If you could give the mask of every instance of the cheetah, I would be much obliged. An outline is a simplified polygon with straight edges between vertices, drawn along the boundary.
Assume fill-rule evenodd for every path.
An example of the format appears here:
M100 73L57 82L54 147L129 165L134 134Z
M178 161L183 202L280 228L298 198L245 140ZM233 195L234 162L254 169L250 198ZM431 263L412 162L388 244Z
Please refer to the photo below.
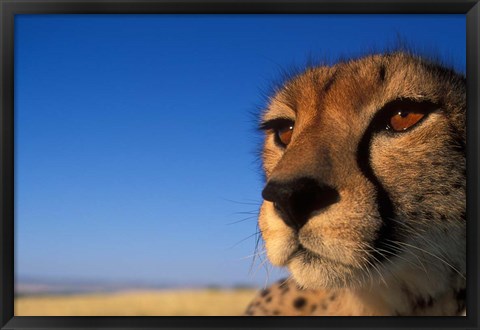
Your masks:
M302 73L289 79L269 100L260 120L264 138L262 164L266 180L258 220L268 259L274 266L287 267L291 275L260 292L247 308L244 315L313 316L433 316L465 315L466 276L466 80L464 75L433 60L405 51L394 51L347 60L331 65L309 67Z

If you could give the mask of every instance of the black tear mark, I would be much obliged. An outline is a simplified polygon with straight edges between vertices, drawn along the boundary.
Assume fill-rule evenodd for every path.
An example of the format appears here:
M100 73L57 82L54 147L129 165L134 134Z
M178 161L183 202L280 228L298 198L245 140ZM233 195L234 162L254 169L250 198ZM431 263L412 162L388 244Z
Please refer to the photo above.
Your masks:
M269 289L265 289L263 290L262 290L260 294L262 298L263 297L264 297L270 293L270 290Z
M300 309L304 307L306 303L306 299L302 297L298 297L300 298L295 299L293 303L293 305L296 309Z
M378 207L378 212L382 220L381 228L377 231L377 236L373 245L374 247L373 255L372 259L376 259L379 261L383 261L387 259L386 254L395 255L393 248L390 244L386 244L388 240L393 240L396 226L392 219L395 219L395 215L393 203L388 193L374 173L370 159L370 150L372 137L377 128L375 117L370 123L365 132L358 145L357 154L357 163L364 176L372 183L376 190L377 194L376 198ZM391 252L392 253L378 253L378 248Z

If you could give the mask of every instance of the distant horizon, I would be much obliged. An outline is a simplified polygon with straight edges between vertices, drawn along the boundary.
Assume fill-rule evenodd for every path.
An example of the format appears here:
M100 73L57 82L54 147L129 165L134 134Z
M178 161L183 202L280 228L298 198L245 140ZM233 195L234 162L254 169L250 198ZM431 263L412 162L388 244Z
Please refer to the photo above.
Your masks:
M212 282L213 283L180 283L156 281L113 280L103 279L85 279L79 278L75 279L51 278L20 277L15 280L14 293L15 297L47 295L68 295L98 293L112 293L128 291L154 291L177 290L226 290L255 289L259 287L253 283L243 282L225 284Z
M399 35L410 45L434 54L460 72L466 72L466 15L430 15L15 15L15 272L17 281L51 279L59 284L90 279L96 283L172 283L216 285L223 288L238 284L262 286L287 275L286 271L262 262L266 256L261 246L255 251L257 235L256 216L261 200L262 181L256 152L261 142L250 114L265 106L264 90L270 90L281 77L283 68L303 67L310 58L325 58L328 62L343 57L355 57L372 49L385 50L394 45Z
M80 277L74 278L50 277L20 276L15 279L18 284L69 284L73 283L86 285L93 284L131 285L146 286L154 286L177 287L186 285L185 283L181 282L158 280L151 280L119 279L113 280L106 278L84 278ZM247 285L247 283L231 283L223 285L213 282L197 282L199 283L191 282L191 286L224 286L226 287Z

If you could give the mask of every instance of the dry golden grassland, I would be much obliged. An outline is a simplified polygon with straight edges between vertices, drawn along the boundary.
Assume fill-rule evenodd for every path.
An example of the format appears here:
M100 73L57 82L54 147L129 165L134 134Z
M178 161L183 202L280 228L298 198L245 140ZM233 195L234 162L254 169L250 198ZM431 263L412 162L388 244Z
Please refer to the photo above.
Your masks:
M248 289L228 290L201 289L197 290L174 290L152 291L140 291L94 294L34 296L16 297L15 302L15 316L22 316L231 316L240 315L256 294L256 290Z

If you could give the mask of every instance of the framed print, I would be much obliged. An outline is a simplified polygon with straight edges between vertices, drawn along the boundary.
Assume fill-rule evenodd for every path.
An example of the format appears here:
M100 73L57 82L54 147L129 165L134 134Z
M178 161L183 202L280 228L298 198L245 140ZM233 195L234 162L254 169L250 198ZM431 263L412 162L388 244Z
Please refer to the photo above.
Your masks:
M288 1L233 2L95 1L1 1L1 80L1 290L1 329L38 328L387 328L478 328L478 140L479 4L475 1L410 2Z

